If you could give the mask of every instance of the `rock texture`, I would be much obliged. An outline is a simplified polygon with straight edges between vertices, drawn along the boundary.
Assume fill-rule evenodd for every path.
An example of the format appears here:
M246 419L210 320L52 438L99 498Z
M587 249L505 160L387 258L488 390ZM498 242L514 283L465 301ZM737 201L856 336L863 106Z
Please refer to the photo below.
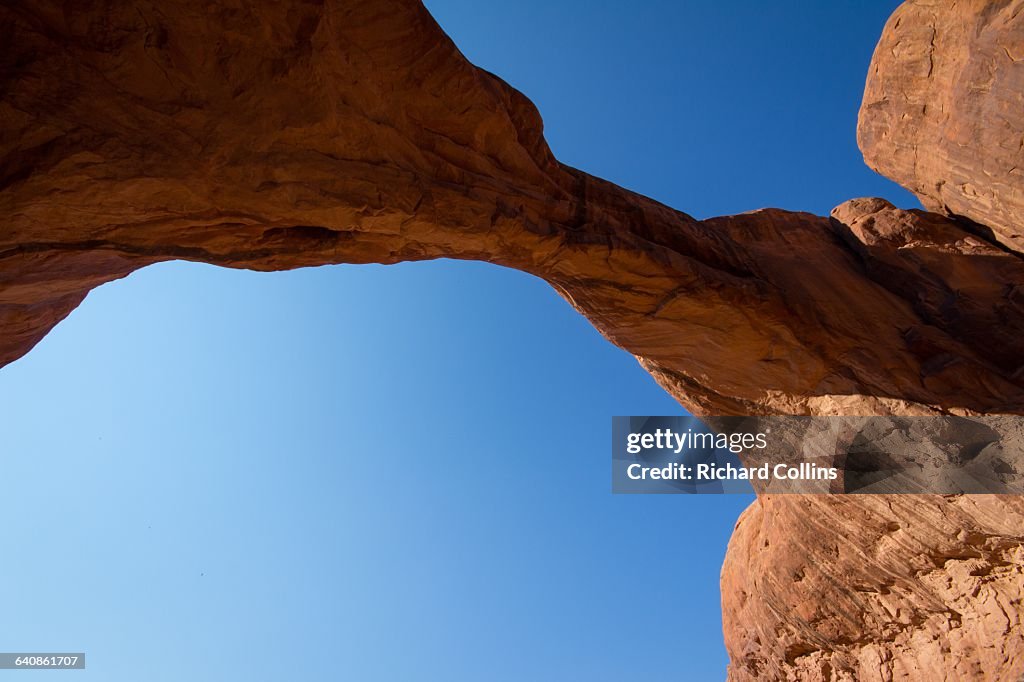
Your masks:
M330 263L384 263L441 257L486 260L544 277L609 339L631 352L683 404L698 414L1023 413L1021 259L987 240L977 225L864 199L844 204L829 218L772 209L701 221L557 162L544 141L540 116L524 95L468 62L414 0L225 3L34 0L0 6L0 207L7 219L0 234L0 365L22 356L96 286L158 261L178 258L264 271ZM1012 499L763 498L742 517L723 572L726 632L734 679L785 679L806 673L825 680L863 660L859 679L892 679L946 669L977 676L1020 671L1019 582L1019 501Z
M729 680L1020 680L1024 674L1024 603L1024 508L1019 497L966 496L762 497L739 519L722 574L724 627L731 660ZM934 214L901 211L878 199L849 201L832 212L857 238L856 249L870 251L869 274L889 287L914 291L915 310L926 319L950 313L949 302L993 286L1002 292L960 309L975 311L956 325L1013 366L1024 358L1018 345L1005 342L1020 313L1007 313L1007 306L1019 309L1023 281L1014 273L1001 285L990 280L986 267L962 269L955 251L971 252L976 244L990 252L1000 247L1019 260L1024 244L1024 3L1019 0L910 0L899 7L887 23L872 60L859 118L858 141L869 165L917 193L925 207L954 219L946 222ZM913 284L903 279L907 269L918 273Z
M739 518L722 576L724 630L731 659L730 681L797 680L855 682L905 680L927 682L972 680L1017 682L1024 669L1021 596L1024 591L1024 498L1013 496L918 496L896 495L832 496L763 496Z
M1017 251L1024 251L1024 68L1024 0L912 0L901 5L890 18L872 59L859 120L858 140L868 165L913 190L929 210L967 218L977 224L977 229Z
M1020 341L1008 333L1007 357L993 358L985 333L967 334L959 320L997 304L1018 324L1021 311L1007 291L1020 281L1018 263L946 220L904 214L928 264L884 254L899 247L852 228L858 209L852 205L836 220L772 209L703 222L556 162L543 139L541 119L526 97L466 61L419 4L405 0L292 4L258 3L239 8L199 3L77 3L31 2L4 9L0 207L8 218L0 242L2 270L0 359L14 360L80 301L91 287L156 261L177 258L266 270L330 263L381 262L444 257L482 259L531 272L550 282L612 341L632 352L686 406L700 412L735 413L878 411L1022 411L1024 379L1017 375ZM993 278L968 301L940 290L944 260Z

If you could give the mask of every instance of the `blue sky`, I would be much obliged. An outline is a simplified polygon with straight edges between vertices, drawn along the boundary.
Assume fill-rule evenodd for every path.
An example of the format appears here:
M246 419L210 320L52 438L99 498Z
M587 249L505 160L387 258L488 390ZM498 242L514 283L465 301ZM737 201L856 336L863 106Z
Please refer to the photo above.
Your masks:
M610 494L610 415L681 413L628 354L609 345L541 281L486 264L441 261L393 266L339 266L265 275L184 263L160 264L99 289L28 356L0 371L7 485L0 503L2 649L86 651L89 669L76 673L16 673L93 680L641 680L720 679L725 675L717 580L729 532L749 498L741 496L614 496ZM552 147L562 160L702 217L771 205L823 213L846 198L877 194L911 207L912 197L863 166L854 139L855 116L872 47L894 2L659 3L519 2L506 4L432 0L427 5L469 58L521 89L539 105Z

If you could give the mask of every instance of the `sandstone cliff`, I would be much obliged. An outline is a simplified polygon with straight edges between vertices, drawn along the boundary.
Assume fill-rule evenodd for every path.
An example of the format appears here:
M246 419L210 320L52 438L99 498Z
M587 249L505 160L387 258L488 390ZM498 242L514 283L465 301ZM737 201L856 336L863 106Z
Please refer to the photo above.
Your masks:
M888 20L870 67L859 120L858 141L869 165L915 192L927 209L972 220L977 230L1019 252L1024 250L1024 140L1021 125L1024 102L1024 5L1018 0L913 0L900 6Z
M970 134L962 150L939 159L1003 202L950 204L946 215L897 209L878 200L849 201L827 218L772 209L702 221L557 162L544 140L540 115L522 94L467 61L417 1L403 0L251 3L238 7L194 1L84 4L41 0L0 7L0 205L7 218L0 240L0 365L22 356L96 286L158 261L177 258L266 271L329 263L385 263L442 257L487 260L544 277L610 340L633 353L668 391L697 414L1020 413L1024 410L1024 268L1011 233L1020 174L987 184L973 161L988 138ZM723 572L726 639L736 680L804 678L910 679L977 678L1021 672L1020 575L1021 506L1016 498L865 498L762 498L741 518ZM870 159L870 139L899 139L901 154L930 150L929 139L896 132L899 117L865 104L860 138ZM1015 23L1014 3L997 3L1004 9L982 34L950 30L949 42L970 60L979 34L994 45ZM910 79L900 50L874 58L871 83ZM993 101L1012 100L1012 77L992 80ZM882 169L921 193L919 180L898 167ZM1001 110L1019 138L1023 129L1020 107ZM920 21L915 3L886 35ZM961 115L978 131L989 126L966 104ZM939 83L920 96L948 97L948 84ZM988 17L990 2L958 8Z
M1020 497L913 497L829 498L806 496L798 500L762 496L739 520L722 573L724 627L731 658L730 680L1018 680L1024 673L1024 636L1021 619L1024 590L1024 517ZM942 238L944 221L934 214L913 214L931 225L927 237L905 221L906 214L878 200L858 200L837 208L832 215L849 226L872 255L867 272L899 288L904 268L926 267L912 286L917 310L927 318L989 278L984 266L969 276L949 258L941 266L928 255L933 248L948 255L969 243L959 237L966 231L1019 260L1024 249L1020 228L1024 220L1024 3L1019 0L912 0L899 6L887 23L870 65L858 126L858 141L869 165L917 193L924 206L954 219L958 231ZM1020 321L1022 281L1016 273L1005 279L1000 292L973 310L988 319L961 320L960 328L1005 357L1012 376L1024 374L1024 353L1000 337Z

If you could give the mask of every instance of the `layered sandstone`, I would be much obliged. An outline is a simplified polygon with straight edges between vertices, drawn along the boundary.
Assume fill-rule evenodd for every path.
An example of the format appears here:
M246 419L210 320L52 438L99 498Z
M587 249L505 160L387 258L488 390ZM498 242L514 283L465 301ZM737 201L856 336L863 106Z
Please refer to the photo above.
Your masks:
M729 679L735 682L782 680L852 682L905 680L927 682L1019 680L1024 664L1024 636L1021 619L1024 588L1024 501L1019 496L913 496L905 495L807 496L763 496L741 516L734 533L722 578L724 627L731 659Z
M684 405L699 414L1022 413L1022 262L968 223L870 200L847 202L829 218L772 209L702 221L557 162L544 141L539 113L522 94L466 60L417 1L385 0L306 3L109 2L92 4L40 0L1 7L0 206L7 218L0 240L0 365L22 356L96 286L161 260L184 259L265 271L331 263L393 262L446 257L489 261L542 276L613 342L630 351ZM981 637L1005 652L1019 651L1021 631L1015 620L1001 631L994 604L1018 609L1021 589L1012 547L1020 545L1017 500L934 497L894 502L869 498L762 498L741 520L723 574L727 640L734 678L781 679L815 668L822 679L876 653L884 662L858 679L889 679L903 669L922 675L955 657L959 671L1015 672L1014 659L986 654ZM924 571L920 556L942 556L968 545L994 568L979 578L949 562ZM861 587L865 572L881 581L883 569L901 595ZM874 535L876 521L903 534ZM938 641L919 654L914 642Z

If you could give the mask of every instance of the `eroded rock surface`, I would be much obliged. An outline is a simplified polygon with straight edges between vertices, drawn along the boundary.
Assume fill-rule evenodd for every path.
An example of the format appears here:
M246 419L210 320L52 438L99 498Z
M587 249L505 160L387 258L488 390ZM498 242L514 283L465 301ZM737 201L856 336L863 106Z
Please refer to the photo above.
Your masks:
M468 62L416 1L392 0L225 4L193 1L80 3L39 0L0 7L0 207L7 219L0 234L0 365L22 356L96 286L155 262L177 258L267 271L331 263L393 262L444 257L486 260L546 278L611 341L630 351L680 402L698 414L1021 413L1024 409L1021 343L1021 261L960 221L860 200L843 205L829 218L772 209L702 221L559 163L544 142L540 115L522 94ZM953 656L966 676L1014 670L1021 637L1019 623L997 615L1019 607L1018 501L1011 499L776 498L764 496L742 519L723 572L727 640L735 679L788 679L824 661L834 671L876 654L887 663L863 671L862 679L888 679L886 670L933 671ZM993 568L983 575L921 558L948 554L966 562L976 553ZM983 638L1008 655L1001 659L980 649ZM896 587L861 589L884 579ZM937 642L919 655L915 641ZM875 526L900 529L875 536Z
M977 229L1015 250L1024 251L1024 69L1024 0L911 0L901 5L888 20L870 67L858 124L858 141L869 165L915 192L929 210L965 217L977 224Z
M890 495L838 496L762 496L738 520L722 577L724 630L731 659L729 680L744 682L767 680L834 681L850 682L904 680L927 682L1019 680L1024 664L1024 635L1021 622L1024 574L1024 500L1015 496L924 496Z
M1024 382L1007 358L992 358L987 340L965 333L958 320L973 314L954 296L941 316L917 298L935 286L917 264L887 254L895 248L880 241L858 246L862 236L840 221L775 209L701 221L558 163L543 140L541 118L523 95L467 62L419 3L391 0L228 7L182 1L171 12L161 3L24 3L4 10L2 179L0 205L8 219L0 239L3 362L20 356L95 285L157 261L178 258L266 270L330 263L389 262L440 257L481 259L531 272L550 282L612 341L632 352L686 407L706 413L881 411L1019 411L1024 410ZM1019 273L1018 263L974 240L975 251L932 249L936 268L946 259L989 274L993 284L971 306L993 304ZM952 244L969 236L947 220L908 215L924 251L934 238ZM898 286L866 272L894 268ZM1017 325L1021 311L1007 306L1007 315Z

